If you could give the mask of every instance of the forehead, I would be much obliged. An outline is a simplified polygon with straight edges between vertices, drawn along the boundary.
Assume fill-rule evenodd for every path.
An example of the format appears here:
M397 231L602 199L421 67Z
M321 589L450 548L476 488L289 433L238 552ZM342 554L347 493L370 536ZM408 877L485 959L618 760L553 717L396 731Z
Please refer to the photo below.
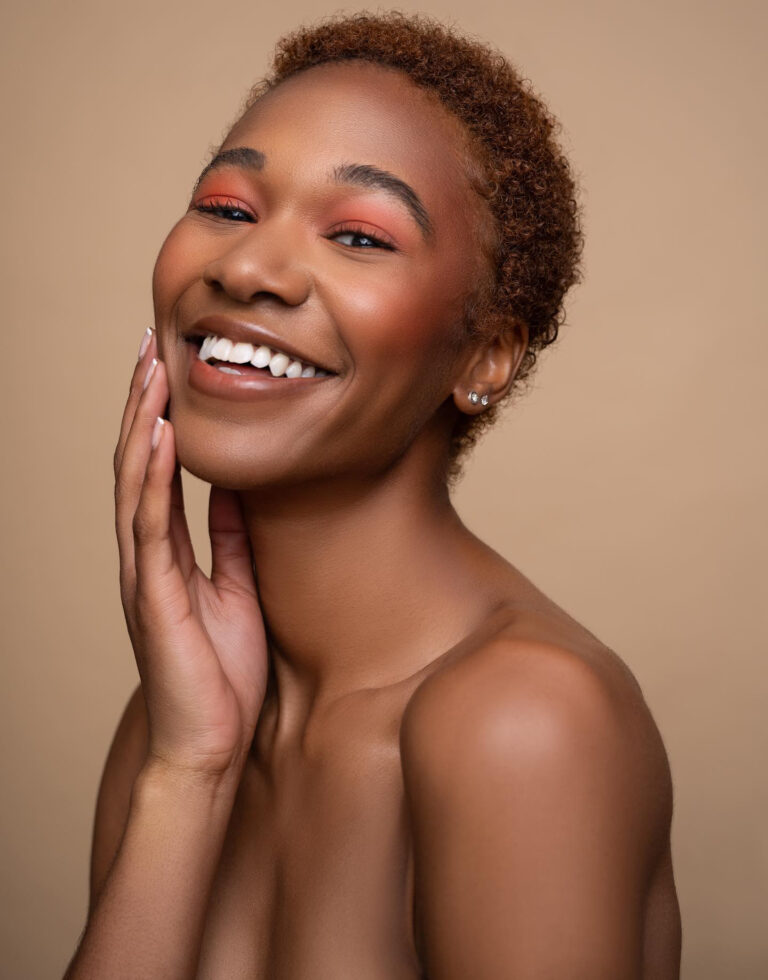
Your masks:
M461 123L437 102L437 98L415 86L403 72L364 62L349 62L318 65L290 77L262 96L233 127L220 149L249 144L266 155L265 176L271 170L296 175L325 174L340 163L367 163L391 172L411 184L425 204L436 226L452 223L472 206L472 192L466 173L465 137Z

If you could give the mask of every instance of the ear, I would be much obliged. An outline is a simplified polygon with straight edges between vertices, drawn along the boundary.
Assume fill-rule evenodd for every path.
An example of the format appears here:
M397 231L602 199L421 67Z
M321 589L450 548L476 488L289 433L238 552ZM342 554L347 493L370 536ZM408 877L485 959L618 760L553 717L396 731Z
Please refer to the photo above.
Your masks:
M528 346L529 334L527 324L517 320L509 320L493 338L472 349L457 380L453 390L454 401L459 409L467 414L477 414L504 398L511 387ZM478 398L488 398L484 405L479 399L475 403L469 399L470 392L477 392Z

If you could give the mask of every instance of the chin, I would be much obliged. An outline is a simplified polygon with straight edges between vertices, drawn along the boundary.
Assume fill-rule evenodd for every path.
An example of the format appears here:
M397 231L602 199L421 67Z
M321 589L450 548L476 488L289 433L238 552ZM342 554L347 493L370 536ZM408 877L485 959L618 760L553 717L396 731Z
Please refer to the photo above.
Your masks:
M331 475L328 466L313 467L287 453L282 446L257 444L249 441L241 429L241 438L222 439L220 431L216 426L209 426L199 420L172 417L176 441L176 453L178 461L183 468L204 482L230 490L245 491L293 486L326 478Z
M273 472L276 468L270 467L264 458L255 454L235 453L226 447L217 447L210 441L202 439L198 433L185 435L184 427L180 427L176 437L177 459L182 467L197 478L207 483L227 489L241 491L253 490L281 483L285 478L285 466L281 467L283 473Z

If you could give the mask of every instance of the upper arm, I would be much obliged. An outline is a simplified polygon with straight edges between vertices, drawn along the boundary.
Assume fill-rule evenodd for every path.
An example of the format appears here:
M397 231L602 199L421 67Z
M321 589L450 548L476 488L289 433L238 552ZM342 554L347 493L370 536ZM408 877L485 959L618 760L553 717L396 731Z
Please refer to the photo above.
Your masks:
M414 835L415 896L425 968L434 980L556 977L560 980L629 980L640 975L644 899L656 855L663 847L667 789L666 758L643 713L617 701L586 664L563 651L529 647L521 659L507 647L486 658L475 674L455 672L424 686L409 704L402 728L403 770Z
M132 791L135 780L145 761L148 743L147 715L142 689L140 684L132 694L120 719L107 756L99 787L94 817L90 871L89 917L92 912L120 845L127 821Z

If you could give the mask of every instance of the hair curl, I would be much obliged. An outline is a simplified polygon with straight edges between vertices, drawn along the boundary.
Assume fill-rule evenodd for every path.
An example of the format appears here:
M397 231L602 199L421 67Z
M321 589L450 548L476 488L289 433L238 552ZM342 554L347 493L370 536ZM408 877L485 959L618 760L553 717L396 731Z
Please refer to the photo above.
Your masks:
M394 11L374 14L364 11L348 15L336 15L285 35L276 44L270 71L248 94L244 111L276 85L298 72L320 64L357 59L401 70L418 86L430 92L463 124L470 153L468 176L473 187L486 202L491 216L490 241L479 243L487 261L488 280L467 297L464 322L466 340L489 340L518 320L527 324L529 341L514 384L505 399L476 416L461 413L451 435L449 481L453 481L462 473L459 461L496 418L500 408L532 373L539 351L554 342L565 319L563 300L568 289L581 279L579 267L583 244L576 184L569 163L554 137L561 127L529 84L496 48L462 35L428 16Z

